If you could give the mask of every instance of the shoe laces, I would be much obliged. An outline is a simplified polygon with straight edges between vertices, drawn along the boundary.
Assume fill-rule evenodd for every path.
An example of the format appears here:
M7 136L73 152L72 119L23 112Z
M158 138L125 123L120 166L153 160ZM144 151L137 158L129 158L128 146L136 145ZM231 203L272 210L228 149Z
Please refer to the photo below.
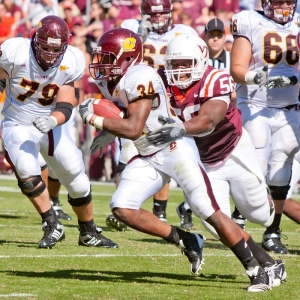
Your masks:
M44 231L44 235L43 238L50 236L52 234L53 230L55 227L55 223L51 222L47 223L46 220L43 224L42 229Z

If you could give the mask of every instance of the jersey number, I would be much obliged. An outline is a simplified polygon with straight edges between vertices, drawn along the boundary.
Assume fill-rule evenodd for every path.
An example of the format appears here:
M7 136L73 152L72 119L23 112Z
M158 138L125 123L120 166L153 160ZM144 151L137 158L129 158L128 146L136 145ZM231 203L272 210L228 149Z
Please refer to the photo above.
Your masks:
M59 90L59 87L55 84L46 84L48 85L44 86L41 92L43 98L39 98L37 99L40 104L44 106L47 106L52 104ZM23 78L20 83L20 87L21 86L28 91L27 92L23 94L19 94L16 98L21 101L23 102L27 99L26 98L30 97L36 93L40 85L40 83Z
M288 65L295 65L299 61L299 56L296 44L296 39L294 35L290 34L285 37L280 36L278 33L274 32L273 33L269 33L265 35L264 40L264 45L263 50L264 48L263 58L267 63L275 65L281 62L283 55Z
M143 45L144 51L144 56L143 61L148 63L147 64L150 66L157 69L162 68L165 66L163 65L156 65L153 57L152 56L156 54L156 55L160 55L164 57L166 53L167 46L163 46L158 52L157 54L156 49L153 45L149 44L145 44Z

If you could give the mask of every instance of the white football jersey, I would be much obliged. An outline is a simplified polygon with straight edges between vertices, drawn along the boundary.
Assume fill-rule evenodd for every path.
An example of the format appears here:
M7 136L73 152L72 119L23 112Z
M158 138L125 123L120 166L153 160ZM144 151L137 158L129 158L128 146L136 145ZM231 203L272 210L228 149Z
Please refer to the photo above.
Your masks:
M104 98L120 102L125 107L127 107L129 103L138 99L143 99L154 96L156 97L152 101L152 108L144 127L143 135L137 140L133 142L141 155L149 155L154 153L167 147L169 144L159 145L157 146L148 144L144 138L147 133L161 127L162 125L158 120L159 115L172 118L177 122L181 122L178 118L171 113L169 99L163 83L160 77L154 69L142 63L129 68L128 70L114 89L112 94L109 93L106 87L108 82L104 81L96 81ZM142 140L145 140L145 143L141 143Z
M0 46L0 67L4 69L9 75L6 85L6 97L2 113L6 119L9 119L25 125L26 124L31 125L33 117L38 116L49 116L54 109L56 102L56 96L61 86L68 83L76 81L82 77L86 64L84 55L80 50L72 46L68 46L61 63L58 67L50 68L44 72L39 65L36 60L31 47L31 40L22 38L14 38L6 41Z
M144 53L143 55L143 59L146 64L155 68L155 69L159 69L159 67L164 67L164 62L163 60L165 56L168 43L179 34L194 34L198 36L197 32L191 27L186 25L180 24L174 24L170 30L163 34L159 35L158 33L151 31L148 36L146 40L143 44ZM133 19L129 19L122 22L121 27L125 28L137 33L139 26L141 21Z
M242 11L234 15L232 19L231 29L233 37L242 36L248 39L251 44L252 50L252 58L249 64L249 70L256 71L261 70L265 64L268 64L268 76L274 76L281 75L288 76L292 76L298 72L299 56L296 44L296 36L299 30L297 21L298 15L296 12L292 21L284 25L279 24L266 17L261 13L251 10L249 11ZM241 85L237 84L237 104L244 103L253 104L264 107L282 108L293 104L298 103L299 85L291 86L287 88L279 89L267 89L265 86L261 92L257 85Z

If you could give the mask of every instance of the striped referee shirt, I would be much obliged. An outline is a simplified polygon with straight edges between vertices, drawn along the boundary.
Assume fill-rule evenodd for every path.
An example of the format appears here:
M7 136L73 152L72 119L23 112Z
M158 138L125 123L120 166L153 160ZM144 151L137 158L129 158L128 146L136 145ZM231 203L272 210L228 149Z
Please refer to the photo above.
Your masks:
M223 50L219 57L215 58L209 58L209 65L213 66L214 68L222 70L226 70L228 73L230 69L230 52L225 50Z

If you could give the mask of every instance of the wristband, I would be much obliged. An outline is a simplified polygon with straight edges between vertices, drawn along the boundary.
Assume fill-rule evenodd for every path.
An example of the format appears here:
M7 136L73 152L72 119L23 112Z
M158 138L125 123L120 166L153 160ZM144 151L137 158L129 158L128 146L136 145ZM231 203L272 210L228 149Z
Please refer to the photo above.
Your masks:
M47 119L52 119L54 123L54 124L53 128L57 126L58 121L57 121L56 117L52 116L51 116Z
M103 122L104 118L93 114L89 114L86 118L86 122L87 122L91 125L99 129L102 129L103 127Z
M250 71L246 73L245 76L245 80L246 84L251 85L252 85L256 84L254 80L254 79L257 74L257 72L251 71Z

